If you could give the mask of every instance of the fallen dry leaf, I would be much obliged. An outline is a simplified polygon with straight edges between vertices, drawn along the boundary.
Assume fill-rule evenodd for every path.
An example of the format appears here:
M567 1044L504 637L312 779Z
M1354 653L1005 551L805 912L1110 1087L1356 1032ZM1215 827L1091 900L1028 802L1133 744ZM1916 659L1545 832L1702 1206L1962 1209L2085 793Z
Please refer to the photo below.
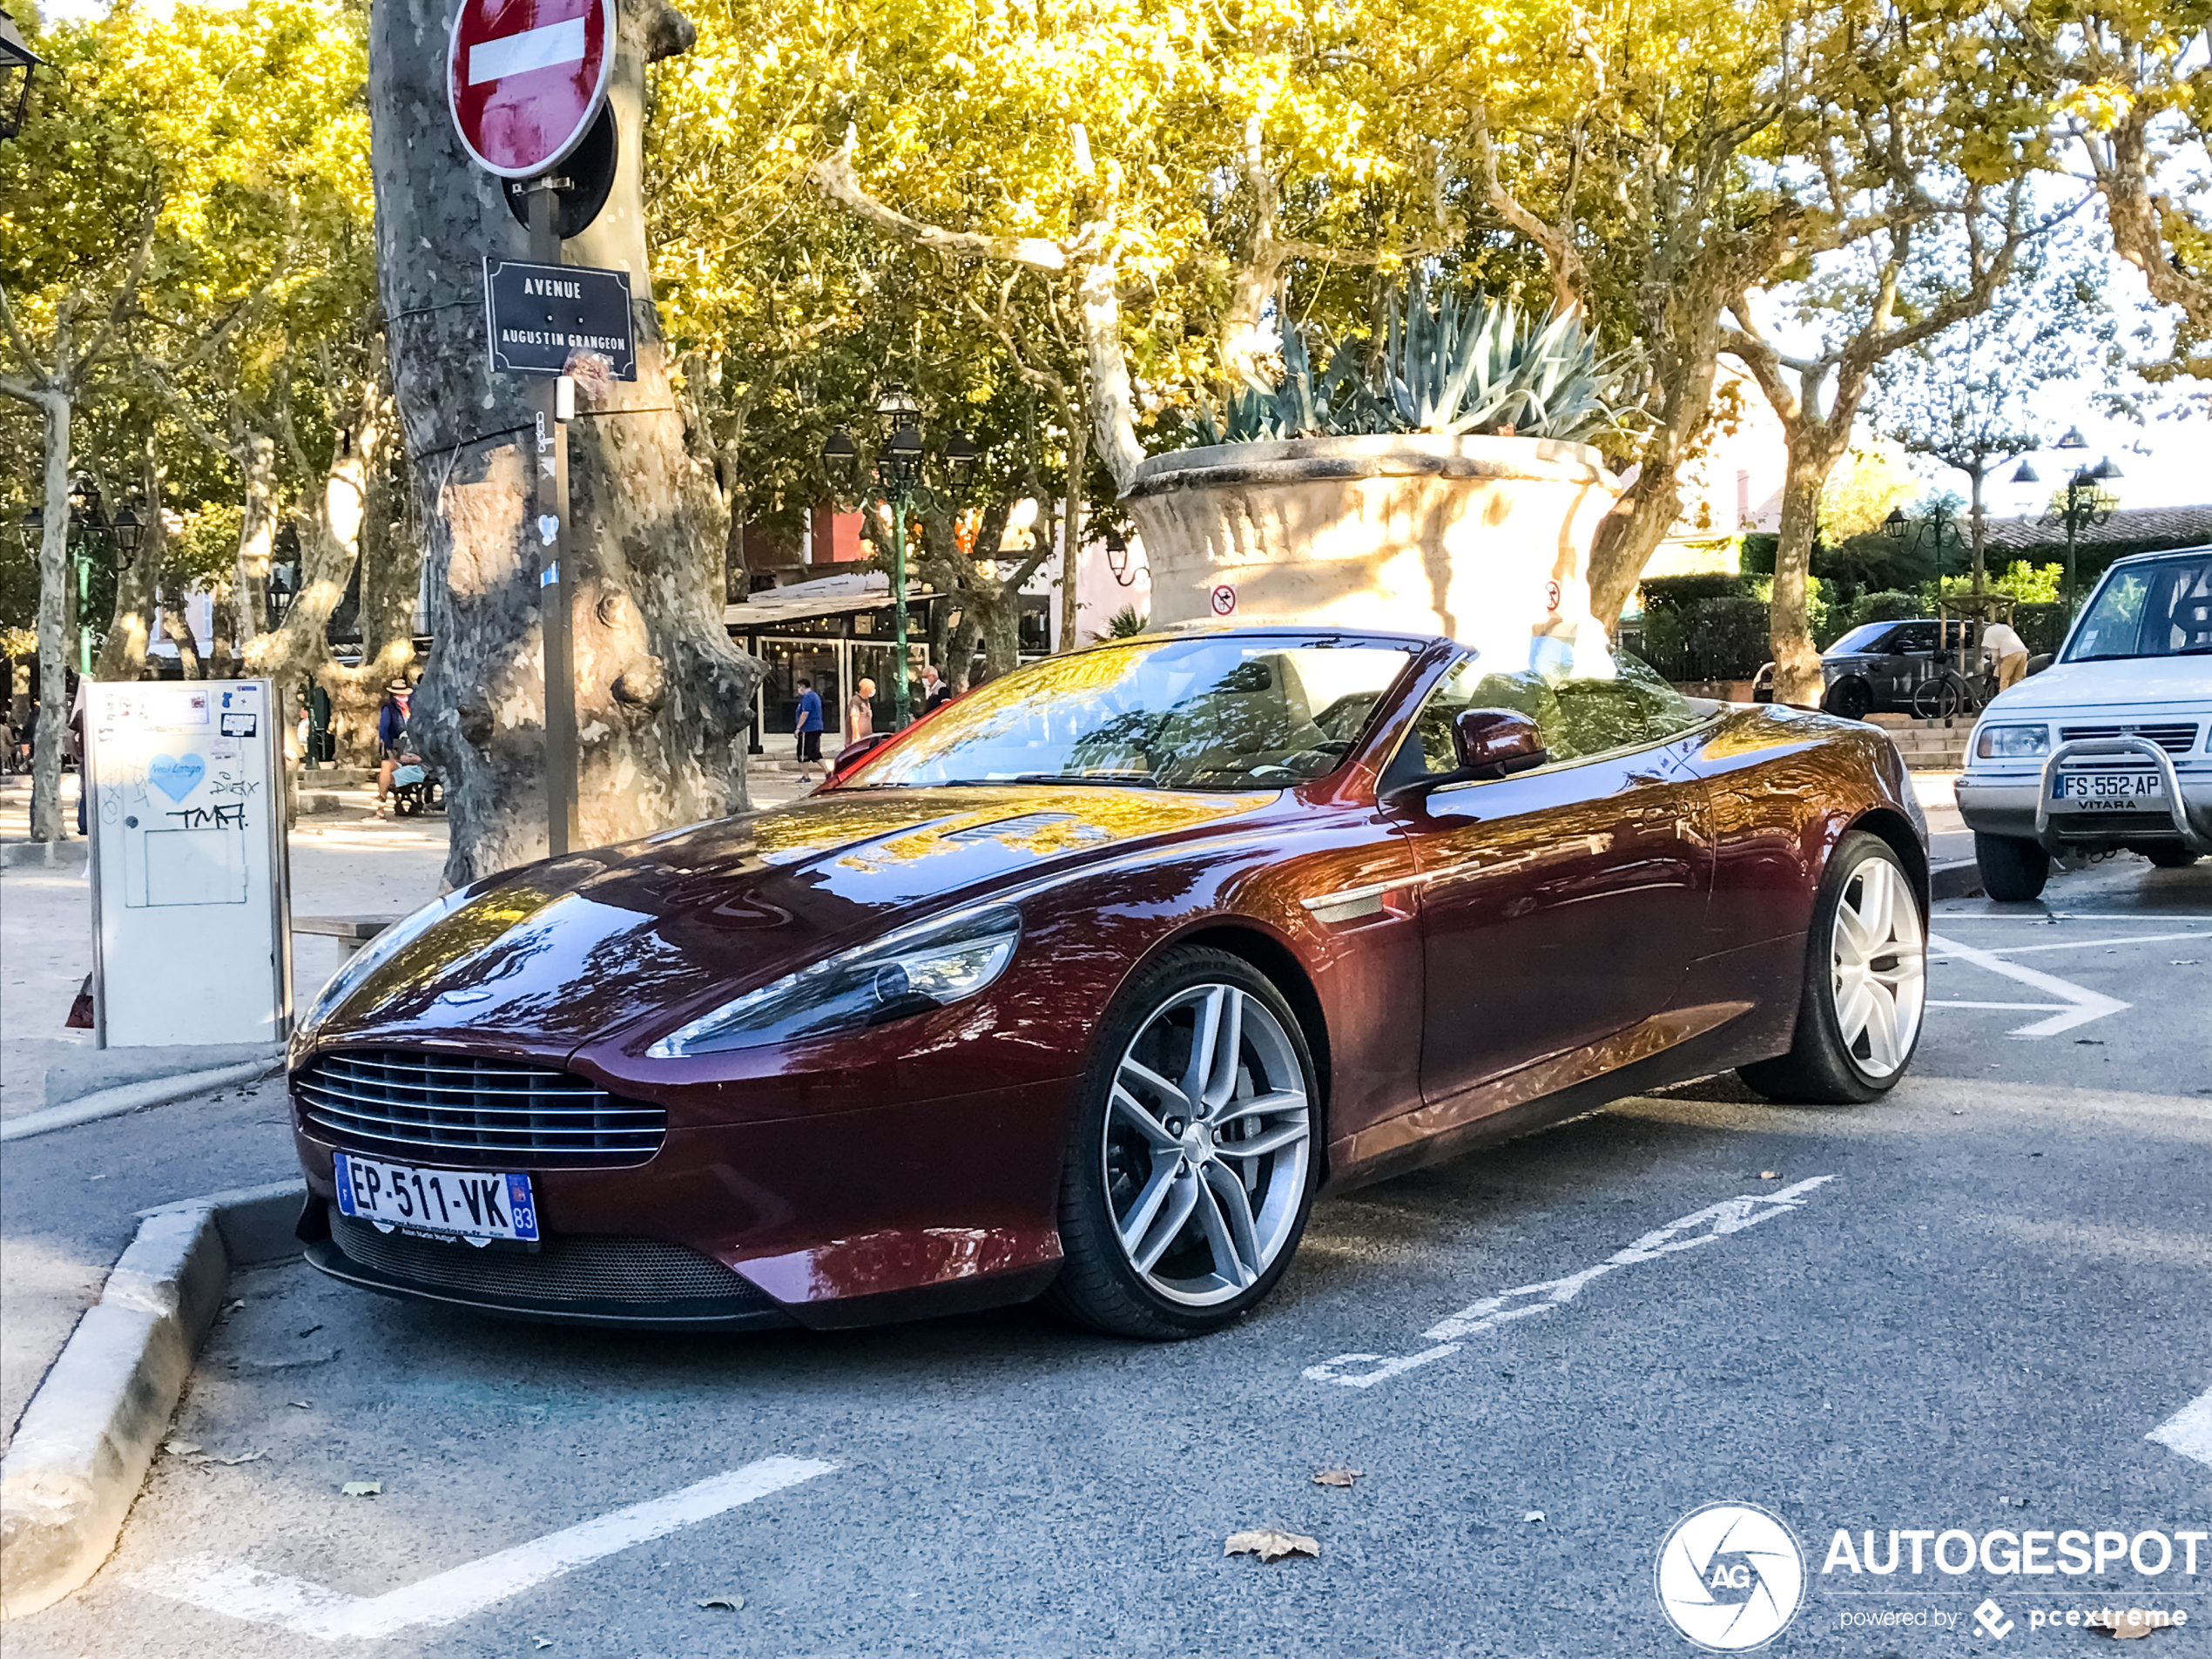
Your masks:
M1524 1524L1535 1523L1544 1523L1546 1520L1545 1513L1541 1511L1530 1511L1524 1514Z
M732 1610L741 1610L745 1604L743 1595L725 1594L702 1599L698 1602L698 1606L703 1608L727 1608Z
M1775 1170L1762 1170L1759 1177L1763 1180L1774 1180L1779 1178L1779 1172Z
M549 1639L541 1636L535 1638L535 1645L537 1649L546 1649L553 1645L552 1642Z
M341 1488L342 1495L356 1497L380 1495L381 1492L381 1481L357 1481L344 1482Z
M165 1450L173 1456L188 1457L201 1451L201 1447L197 1443L179 1440L172 1440L165 1443Z
M2141 1609L2129 1609L2126 1612L2114 1615L2110 1624L2097 1627L2107 1635L2117 1639L2143 1639L2162 1627L2154 1623L2152 1615Z
M1243 1531L1231 1534L1226 1541L1224 1554L1256 1554L1264 1562L1271 1562L1289 1555L1298 1554L1318 1558L1319 1552L1318 1541L1311 1537L1270 1527Z
M239 1454L227 1457L212 1454L206 1454L194 1459L196 1462L233 1467L260 1460L266 1455L266 1451L256 1449Z
M1356 1468L1340 1467L1324 1470L1312 1476L1312 1483L1329 1487L1350 1488L1363 1472Z
M295 1399L287 1402L291 1406L301 1409L312 1409L310 1401Z

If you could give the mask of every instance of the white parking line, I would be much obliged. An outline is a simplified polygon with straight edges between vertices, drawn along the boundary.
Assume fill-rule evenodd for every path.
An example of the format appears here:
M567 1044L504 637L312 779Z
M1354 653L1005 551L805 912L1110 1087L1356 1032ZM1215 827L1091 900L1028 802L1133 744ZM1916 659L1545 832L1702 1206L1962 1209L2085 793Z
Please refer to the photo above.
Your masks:
M835 1469L832 1463L777 1455L724 1473L670 1494L629 1507L375 1597L358 1597L208 1554L187 1558L132 1574L129 1582L172 1600L322 1640L385 1638L413 1625L454 1623L511 1595L607 1555L690 1526Z
M2003 921L2025 922L2043 925L2073 921L2192 923L2196 924L2212 922L2212 915L2172 914L2158 912L2113 913L2073 913L2055 912L2045 914L1952 911L1937 909L1933 914L1943 921Z
M2063 1000L2054 1003L1999 1004L1929 999L1929 1007L2003 1008L2048 1011L2051 1017L2014 1028L2008 1034L2016 1037L2038 1038L2053 1035L2128 1008L2130 1004L2047 974L2006 961L1995 952L1968 946L1931 933L1927 943L1936 952L2049 993Z
M1562 1278L1525 1285L1476 1301L1423 1332L1422 1338L1438 1345L1410 1354L1393 1357L1361 1352L1340 1354L1302 1371L1305 1379L1363 1389L1461 1351L1463 1338L1493 1330L1512 1321L1551 1313L1572 1301L1588 1284L1615 1270L1707 1244L1799 1208L1807 1194L1837 1177L1820 1175L1770 1193L1743 1195L1715 1204L1645 1235L1599 1264ZM1349 1373L1338 1369L1347 1365L1370 1367ZM1688 1237L1681 1236L1701 1225L1708 1230Z
M2000 948L1984 948L1988 954L2009 956L2023 954L2083 949L2101 946L2113 948L2146 942L2163 942L2180 940L2212 940L2212 934L2182 932L2128 936L2093 938ZM1941 952L1931 952L1928 961L1945 960Z
M2212 1467L2212 1391L2209 1391L2184 1406L2146 1437L2180 1453Z

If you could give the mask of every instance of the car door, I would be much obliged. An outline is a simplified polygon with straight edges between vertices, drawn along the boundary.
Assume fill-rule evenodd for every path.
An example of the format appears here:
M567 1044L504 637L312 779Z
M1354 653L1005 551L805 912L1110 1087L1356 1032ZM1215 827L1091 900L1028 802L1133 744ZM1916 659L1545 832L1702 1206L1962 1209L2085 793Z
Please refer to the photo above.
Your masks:
M1883 647L1881 693L1887 703L1896 706L1909 706L1914 690L1927 673L1936 645L1935 626L1931 623L1904 624L1892 632Z
M1710 719L1630 658L1616 676L1549 679L1532 674L1484 675L1472 658L1439 685L1392 767L1392 784L1451 767L1450 719L1464 707L1513 707L1535 719L1551 759L1541 768L1494 781L1449 786L1406 798L1396 811L1418 863L1426 980L1420 1083L1425 1103L1436 1106L1545 1059L1584 1048L1662 1011L1678 996L1702 933L1712 867L1710 810L1703 783L1687 765Z

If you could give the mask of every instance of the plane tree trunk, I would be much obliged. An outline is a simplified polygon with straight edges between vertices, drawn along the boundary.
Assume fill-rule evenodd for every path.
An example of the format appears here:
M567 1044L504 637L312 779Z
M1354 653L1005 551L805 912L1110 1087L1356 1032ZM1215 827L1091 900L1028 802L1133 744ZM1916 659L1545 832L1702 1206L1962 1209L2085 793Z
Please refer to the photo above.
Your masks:
M443 91L448 7L440 0L375 0L371 17L369 93L381 287L395 397L421 523L435 644L413 708L421 745L446 780L453 841L445 875L455 885L547 853L543 655L535 535L525 536L531 481L523 443L531 421L526 382L489 371L483 337L482 256L528 257L528 238L503 206L499 181L469 164L451 126ZM610 94L622 156L613 190L597 222L567 248L570 262L628 269L633 295L638 377L581 405L570 433L571 509L568 538L579 751L578 819L584 846L620 840L746 806L743 752L760 665L730 643L719 615L721 545L706 533L718 514L687 454L651 292L644 239L640 158L645 64L689 49L692 25L660 0L623 7Z

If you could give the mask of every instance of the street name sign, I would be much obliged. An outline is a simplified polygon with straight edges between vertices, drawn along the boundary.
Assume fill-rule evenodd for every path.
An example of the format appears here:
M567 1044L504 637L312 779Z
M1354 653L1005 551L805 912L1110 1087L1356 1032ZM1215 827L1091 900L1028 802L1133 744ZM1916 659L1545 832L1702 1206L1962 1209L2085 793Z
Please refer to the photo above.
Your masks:
M448 95L456 131L474 159L490 172L507 179L534 179L547 173L583 140L601 111L612 69L616 45L616 0L463 0L450 30Z
M485 258L485 297L489 356L495 371L529 375L556 376L574 371L573 356L589 353L606 359L610 378L634 381L637 377L629 274L621 270Z

